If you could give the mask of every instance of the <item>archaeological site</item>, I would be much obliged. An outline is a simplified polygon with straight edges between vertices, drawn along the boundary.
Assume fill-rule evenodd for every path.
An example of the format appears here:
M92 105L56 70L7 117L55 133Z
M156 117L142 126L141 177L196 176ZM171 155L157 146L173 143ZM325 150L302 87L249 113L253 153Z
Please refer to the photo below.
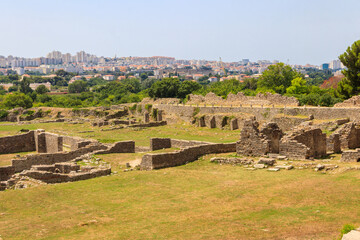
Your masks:
M242 94L230 94L226 100L210 92L205 96L190 95L187 103L182 103L177 99L145 99L140 103L119 105L108 107L69 109L52 108L14 109L0 122L0 153L4 159L0 161L0 194L19 194L26 189L35 192L53 188L76 195L77 190L95 198L119 196L119 192L126 191L122 198L110 200L114 203L123 201L139 191L142 197L149 196L152 200L145 205L150 206L158 200L156 194L163 194L177 202L184 201L176 198L173 191L182 192L182 185L194 194L216 183L212 190L226 198L236 199L247 191L256 191L257 183L268 183L274 186L262 187L257 198L261 199L261 194L272 195L265 189L270 188L276 192L283 185L291 195L282 191L280 199L285 198L293 204L305 204L304 195L299 196L296 189L300 189L308 196L312 196L312 191L323 191L322 198L329 194L334 198L342 196L334 192L328 193L329 186L340 187L334 180L325 180L324 176L331 178L345 174L358 174L360 169L360 108L357 101L348 101L331 108L326 107L300 106L296 99L274 94L260 94L251 98ZM80 221L79 226L87 226L108 220L98 217ZM308 200L317 206L310 209L317 214L328 210L316 201ZM236 189L243 183L250 188L243 193L236 193ZM230 189L232 196L218 189ZM212 193L202 193L209 198L213 198ZM139 204L142 200L136 197L134 204ZM7 213L0 205L0 220L2 212ZM160 203L155 203L156 208L162 209ZM226 182L216 182L225 177ZM249 204L239 200L240 205ZM208 203L216 209L216 204ZM144 204L142 208L148 213ZM335 181L349 181L348 179Z

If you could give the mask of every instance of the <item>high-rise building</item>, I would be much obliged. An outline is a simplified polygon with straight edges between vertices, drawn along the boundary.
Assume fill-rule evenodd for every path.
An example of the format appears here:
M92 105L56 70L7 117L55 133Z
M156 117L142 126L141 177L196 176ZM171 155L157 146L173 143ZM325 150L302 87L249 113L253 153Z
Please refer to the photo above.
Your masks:
M330 62L329 67L330 69L335 70L341 69L342 68L341 64L342 65L340 60L334 60Z
M329 64L327 63L325 63L321 65L321 69L324 70L328 70L329 68Z

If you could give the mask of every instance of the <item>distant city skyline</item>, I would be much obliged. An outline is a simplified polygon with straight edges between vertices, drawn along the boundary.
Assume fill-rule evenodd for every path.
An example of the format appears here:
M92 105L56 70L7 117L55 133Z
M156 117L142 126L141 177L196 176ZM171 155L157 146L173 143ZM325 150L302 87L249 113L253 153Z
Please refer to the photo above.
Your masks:
M175 0L171 1L159 0L146 1L142 0L125 1L105 0L101 1L89 0L56 0L52 1L38 0L30 1L20 0L2 2L3 11L0 17L2 23L2 38L0 38L0 55L33 58L43 56L54 50L74 54L82 50L98 56L112 57L116 55L120 57L133 56L145 57L156 56L167 56L179 59L200 59L217 61L220 57L227 62L235 62L243 59L258 60L278 60L285 63L289 60L289 64L311 64L320 65L336 59L355 41L360 39L360 32L356 30L360 24L360 18L357 12L360 6L360 1L352 0L320 0L314 1L260 0L256 1L234 0Z

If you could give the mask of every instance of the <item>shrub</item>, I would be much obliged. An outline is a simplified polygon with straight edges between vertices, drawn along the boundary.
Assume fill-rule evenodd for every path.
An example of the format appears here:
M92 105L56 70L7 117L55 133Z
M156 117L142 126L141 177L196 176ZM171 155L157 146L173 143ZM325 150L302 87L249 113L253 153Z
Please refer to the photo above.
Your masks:
M0 119L4 118L8 116L8 111L1 109L0 112Z
M4 106L9 109L19 107L27 108L31 108L33 104L33 100L29 96L22 93L17 93L10 94L5 97L4 102Z

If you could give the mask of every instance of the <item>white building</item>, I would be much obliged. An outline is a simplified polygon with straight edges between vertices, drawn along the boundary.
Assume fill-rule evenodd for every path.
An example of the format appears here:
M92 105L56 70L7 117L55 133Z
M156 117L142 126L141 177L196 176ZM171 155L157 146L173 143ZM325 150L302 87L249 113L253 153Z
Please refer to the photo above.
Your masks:
M114 75L104 75L103 78L104 80L108 80L109 81L114 80Z
M330 62L329 67L329 68L333 70L337 70L342 68L342 65L340 60L334 60Z
M209 83L217 82L218 80L218 78L216 77L209 77L209 79L207 79L211 82Z

